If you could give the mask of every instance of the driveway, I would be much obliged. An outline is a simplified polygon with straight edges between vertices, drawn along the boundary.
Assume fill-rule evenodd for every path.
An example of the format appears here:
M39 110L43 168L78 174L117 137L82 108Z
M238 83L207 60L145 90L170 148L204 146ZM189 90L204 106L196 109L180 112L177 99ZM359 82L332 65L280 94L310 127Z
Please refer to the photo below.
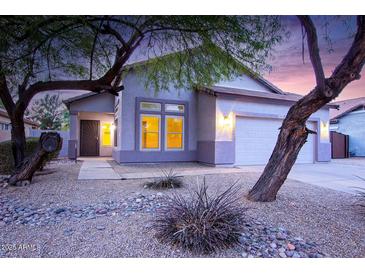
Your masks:
M365 158L351 158L349 159L345 159L333 160L329 163L303 164L295 164L288 177L287 178L300 181L322 187L344 192L354 194L358 191L358 188L365 188ZM248 172L262 172L265 166L240 166L239 168Z

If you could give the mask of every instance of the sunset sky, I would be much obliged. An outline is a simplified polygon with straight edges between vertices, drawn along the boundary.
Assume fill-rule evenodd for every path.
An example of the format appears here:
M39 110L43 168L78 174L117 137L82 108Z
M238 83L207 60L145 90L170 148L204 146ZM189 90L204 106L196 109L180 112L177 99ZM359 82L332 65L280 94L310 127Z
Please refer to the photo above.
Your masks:
M303 95L309 92L315 85L315 80L313 71L308 54L306 40L305 43L305 62L303 65L302 56L302 36L301 27L297 18L293 16L283 17L284 24L286 24L290 33L290 37L284 41L281 45L276 48L272 58L269 62L273 67L272 72L264 74L267 79L285 91L298 93ZM350 46L353 39L353 35L356 30L356 17L339 17L317 16L312 18L317 26L322 62L325 69L326 77L328 77L345 54ZM353 82L345 88L337 100L342 100L365 96L365 74L361 79ZM325 36L328 32L332 45L333 51L329 52L330 47L326 41ZM326 21L328 24L327 32L325 27Z

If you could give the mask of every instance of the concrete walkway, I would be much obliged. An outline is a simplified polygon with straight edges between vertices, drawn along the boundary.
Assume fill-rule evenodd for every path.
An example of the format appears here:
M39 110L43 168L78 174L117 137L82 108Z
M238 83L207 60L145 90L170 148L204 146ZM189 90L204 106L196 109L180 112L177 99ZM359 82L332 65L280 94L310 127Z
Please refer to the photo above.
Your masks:
M341 161L334 161L327 163L305 164L295 164L288 176L289 179L296 180L322 187L352 194L356 194L360 188L365 188L365 165L360 165L360 160L356 160L356 166L351 159L344 159ZM247 172L262 172L265 166L240 166L239 168Z
M121 178L114 170L108 162L107 163L108 158L82 158L83 162L78 176L78 180L120 180Z
M177 176L195 176L204 175L223 174L242 173L246 172L238 168L230 168L226 167L228 168L217 168L203 169L181 170L182 171L176 170L174 171ZM125 173L121 175L121 179L123 180L134 179L145 179L160 178L164 176L163 172L159 170L155 172L139 172Z

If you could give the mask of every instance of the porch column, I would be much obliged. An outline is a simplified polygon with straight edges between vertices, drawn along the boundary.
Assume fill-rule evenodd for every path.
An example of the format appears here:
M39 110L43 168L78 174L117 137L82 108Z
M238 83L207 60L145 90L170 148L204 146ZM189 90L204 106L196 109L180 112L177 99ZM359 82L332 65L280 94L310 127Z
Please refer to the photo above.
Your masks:
M70 136L68 144L68 157L71 159L76 159L78 154L78 146L77 148L78 142L78 117L78 112L74 112L76 113L70 113L70 129L69 134Z

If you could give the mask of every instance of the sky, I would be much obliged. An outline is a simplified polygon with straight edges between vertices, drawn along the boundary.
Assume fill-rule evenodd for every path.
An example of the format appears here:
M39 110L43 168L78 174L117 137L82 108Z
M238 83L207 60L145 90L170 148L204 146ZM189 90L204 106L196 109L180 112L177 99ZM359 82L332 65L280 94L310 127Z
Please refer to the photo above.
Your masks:
M292 92L304 95L311 91L315 85L315 79L314 74L308 53L306 41L305 42L305 61L303 65L302 56L302 34L301 27L297 18L293 16L287 16L282 19L291 35L286 39L281 44L274 49L273 56L268 62L272 67L272 71L264 74L265 78L286 92ZM341 17L317 16L312 18L317 28L319 43L320 53L326 77L329 77L331 73L346 53L352 43L353 35L356 30L356 17ZM354 81L347 86L335 101L343 100L365 96L365 76L359 80ZM326 41L325 36L329 36L332 47ZM325 26L328 23L327 31Z
M287 29L289 36L284 38L283 42L274 48L272 55L267 61L272 67L271 72L263 72L264 79L265 78L284 91L296 93L304 95L310 92L315 87L315 79L313 70L309 58L306 41L304 40L305 49L304 54L305 58L303 64L302 55L302 31L298 19L294 16L283 16L282 21ZM311 16L316 26L319 40L320 53L327 78L331 73L350 47L356 28L356 17ZM365 96L365 76L361 79L353 82L347 86L336 100L337 101L361 97ZM71 91L64 91L59 93L63 99L79 95L81 92ZM330 38L331 46L325 38L326 36ZM38 99L42 94L33 99Z

